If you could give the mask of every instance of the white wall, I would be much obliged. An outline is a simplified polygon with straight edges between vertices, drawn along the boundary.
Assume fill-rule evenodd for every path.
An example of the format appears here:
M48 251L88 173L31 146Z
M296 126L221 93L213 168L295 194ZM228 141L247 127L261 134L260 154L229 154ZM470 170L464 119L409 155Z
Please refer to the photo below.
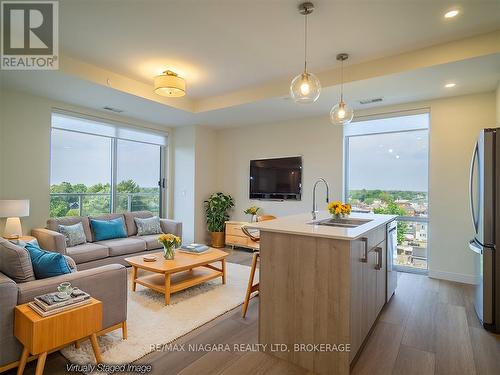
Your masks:
M134 126L149 128L168 132L169 128L156 124L152 124L121 116L105 113L19 92L0 90L2 94L0 118L1 129L0 146L0 199L30 199L30 217L22 219L24 232L28 233L34 227L45 226L49 213L50 151L50 134L52 109L57 108L116 121L121 121ZM3 223L0 223L0 234L3 230Z
M174 200L173 205L174 219L183 222L183 242L189 243L194 241L194 226L195 204L195 135L196 131L194 126L175 128L173 135L173 140L172 144L174 148L173 154L174 156L173 164L174 168Z
M207 230L203 202L213 193L217 191L217 156L216 152L217 148L217 132L213 129L206 128L199 126L196 129L196 157L195 174L196 178L195 191L195 242L210 243L210 238Z
M497 126L500 126L500 80L499 82L496 91L496 122Z
M240 220L249 220L243 213L244 209L255 204L263 209L259 212L279 216L301 212L310 212L312 208L312 185L317 178L322 177L328 181L330 186L330 199L340 199L342 195L342 155L343 151L342 128L331 125L327 115L319 118L314 118L271 124L222 130L218 131L218 186L221 191L231 194L235 200L236 205L232 215L232 219ZM301 155L303 159L302 193L302 200L280 202L249 200L249 162L253 159L289 156ZM319 207L325 209L325 190L322 185L317 190Z
M250 127L218 130L218 186L222 191L232 194L236 201L236 209L232 216L237 219L244 219L242 210L253 203L263 208L265 213L279 215L311 211L311 193L313 181L320 176L326 178L332 188L331 199L340 199L343 185L342 136L341 128L330 125L327 115L323 117ZM430 201L429 248L429 267L432 276L472 283L474 257L467 245L472 236L468 207L468 171L471 151L479 130L495 124L496 100L494 92L396 106L389 108L378 108L356 113L360 116L402 110L428 108L430 113L429 197ZM249 201L248 194L249 159L303 154L303 200L299 202L281 202Z

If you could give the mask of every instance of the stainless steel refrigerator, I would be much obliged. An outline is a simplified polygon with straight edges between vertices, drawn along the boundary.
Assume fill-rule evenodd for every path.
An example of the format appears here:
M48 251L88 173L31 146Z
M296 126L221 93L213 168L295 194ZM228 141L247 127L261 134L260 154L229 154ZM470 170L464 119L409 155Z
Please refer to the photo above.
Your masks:
M473 152L470 170L470 210L475 236L469 243L469 247L476 255L476 273L475 308L478 316L485 328L492 331L498 332L500 328L500 260L496 250L496 243L500 241L500 128L496 129L483 129L480 133Z

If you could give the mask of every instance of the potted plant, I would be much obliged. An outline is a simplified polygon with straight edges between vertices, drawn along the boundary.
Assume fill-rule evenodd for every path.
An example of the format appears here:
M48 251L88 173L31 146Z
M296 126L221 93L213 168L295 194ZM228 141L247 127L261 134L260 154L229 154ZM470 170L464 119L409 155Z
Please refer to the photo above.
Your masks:
M234 201L232 197L220 192L218 192L211 195L208 199L204 201L204 205L205 209L207 226L212 238L212 246L218 248L224 247L225 244L224 239L224 231L225 223L229 218L228 210L234 207Z
M256 219L257 213L260 209L260 208L256 206L252 206L244 210L244 214L251 215L251 222L255 222L258 220Z

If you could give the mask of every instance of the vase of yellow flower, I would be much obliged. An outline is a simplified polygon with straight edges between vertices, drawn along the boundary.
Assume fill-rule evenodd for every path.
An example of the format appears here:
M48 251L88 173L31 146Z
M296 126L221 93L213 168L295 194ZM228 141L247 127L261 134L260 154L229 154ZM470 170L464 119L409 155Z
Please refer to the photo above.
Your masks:
M251 215L251 222L256 222L257 220L257 213L260 209L260 208L256 206L252 206L243 211L245 214L250 215Z
M327 207L329 212L331 213L334 218L339 219L339 218L348 216L351 212L351 205L349 204L345 204L339 201L333 201L335 202L330 202Z
M174 235L169 233L170 234L162 234L158 237L158 241L163 245L164 249L164 258L167 260L173 260L175 256L175 247L180 245L181 241L180 237Z

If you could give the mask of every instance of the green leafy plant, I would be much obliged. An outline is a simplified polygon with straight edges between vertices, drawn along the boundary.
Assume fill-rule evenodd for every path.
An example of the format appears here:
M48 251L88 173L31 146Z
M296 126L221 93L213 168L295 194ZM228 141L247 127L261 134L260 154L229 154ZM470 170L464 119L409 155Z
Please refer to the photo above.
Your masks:
M204 205L205 209L207 226L210 232L223 232L225 223L229 219L229 215L228 213L231 208L234 207L234 201L232 197L221 192L218 192L211 195L208 199L204 201Z

